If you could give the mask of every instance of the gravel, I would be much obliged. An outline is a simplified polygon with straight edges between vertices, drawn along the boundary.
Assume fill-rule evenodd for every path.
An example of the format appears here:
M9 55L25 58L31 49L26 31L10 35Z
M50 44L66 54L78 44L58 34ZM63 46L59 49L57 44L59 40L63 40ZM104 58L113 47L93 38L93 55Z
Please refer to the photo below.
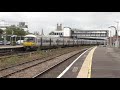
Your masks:
M70 57L77 53L78 53L82 50L77 50L79 51L74 51L67 54L61 55L63 56L56 57L56 58L46 62L39 64L38 65L24 70L20 72L14 74L8 77L9 78L30 78L39 73L45 70L46 69L47 69L55 64L65 60Z
M41 59L31 62L24 64L18 66L12 67L12 68L8 68L8 69L2 71L0 71L0 77L10 74L10 73L13 73L20 70L29 67L29 66L32 66L36 64L38 64L38 65L35 66L24 70L14 74L12 74L11 76L9 76L9 78L30 78L30 77L33 77L35 75L50 67L51 65L54 65L55 63L59 63L59 62L68 58L73 55L81 51L81 49L86 48L86 47L78 47L76 48L76 47L72 47L72 48L63 48L63 49L56 49L56 50L51 50L51 53L50 52L45 54L49 54L46 56L46 58ZM44 61L49 59L54 58L54 59L51 60L43 63L44 63L38 64L39 63L43 61ZM64 54L65 55L59 56L59 55ZM56 57L56 56L59 56L59 57ZM68 53L69 51L70 53ZM67 53L66 55L65 53ZM56 57L55 59L54 57ZM73 51L71 52L71 51Z

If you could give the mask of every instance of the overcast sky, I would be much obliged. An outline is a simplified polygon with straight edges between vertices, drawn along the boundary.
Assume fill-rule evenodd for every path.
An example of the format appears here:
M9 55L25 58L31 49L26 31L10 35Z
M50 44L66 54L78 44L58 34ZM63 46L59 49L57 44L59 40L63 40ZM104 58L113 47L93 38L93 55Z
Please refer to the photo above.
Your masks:
M56 24L58 23L62 23L63 25L63 27L69 27L74 28L81 29L85 30L84 29L90 30L88 29L100 29L98 30L106 29L108 30L108 27L111 26L117 26L117 22L116 24L115 21L120 21L120 12L0 12L0 20L4 20L8 22L27 22L28 24L29 30L30 32L39 31L41 34L42 27L43 29L45 34L47 35L50 31L54 31L56 28ZM109 29L109 30L114 31L114 28L113 28ZM120 29L120 23L119 25L119 31Z

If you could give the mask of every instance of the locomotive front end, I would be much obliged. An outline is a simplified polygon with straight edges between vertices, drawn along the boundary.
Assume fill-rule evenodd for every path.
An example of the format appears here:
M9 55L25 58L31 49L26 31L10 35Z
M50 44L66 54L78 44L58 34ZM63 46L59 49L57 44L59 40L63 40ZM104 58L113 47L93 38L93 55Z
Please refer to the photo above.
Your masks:
M34 35L26 35L24 38L24 40L23 45L25 49L34 49L36 46L36 36Z

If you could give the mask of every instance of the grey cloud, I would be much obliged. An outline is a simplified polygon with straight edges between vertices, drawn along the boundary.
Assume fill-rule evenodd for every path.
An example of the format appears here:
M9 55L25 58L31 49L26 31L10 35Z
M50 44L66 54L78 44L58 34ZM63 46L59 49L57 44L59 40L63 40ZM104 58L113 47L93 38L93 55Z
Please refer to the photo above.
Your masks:
M113 21L119 21L120 19L120 13L118 12L0 12L0 18L1 20L5 20L11 22L18 22L23 21L28 22L30 32L38 31L41 32L42 27L43 29L45 34L47 34L51 31L52 31L56 28L56 24L58 23L62 23L64 27L65 26L68 26L73 28L90 29L108 29L108 27L112 25L116 25L117 24Z

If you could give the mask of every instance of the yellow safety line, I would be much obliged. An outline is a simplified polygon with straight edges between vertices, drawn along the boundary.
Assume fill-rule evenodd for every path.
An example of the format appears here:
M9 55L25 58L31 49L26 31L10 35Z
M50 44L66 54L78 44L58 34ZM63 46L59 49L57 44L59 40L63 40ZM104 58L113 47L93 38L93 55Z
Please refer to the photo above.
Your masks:
M92 60L93 54L95 50L97 47L98 46L95 47L90 51L85 60L78 74L77 78L90 78L91 76L91 72Z
M94 52L97 47L97 46L94 48L93 49L90 62L89 63L88 76L88 78L91 78L91 74L92 64L92 60Z

